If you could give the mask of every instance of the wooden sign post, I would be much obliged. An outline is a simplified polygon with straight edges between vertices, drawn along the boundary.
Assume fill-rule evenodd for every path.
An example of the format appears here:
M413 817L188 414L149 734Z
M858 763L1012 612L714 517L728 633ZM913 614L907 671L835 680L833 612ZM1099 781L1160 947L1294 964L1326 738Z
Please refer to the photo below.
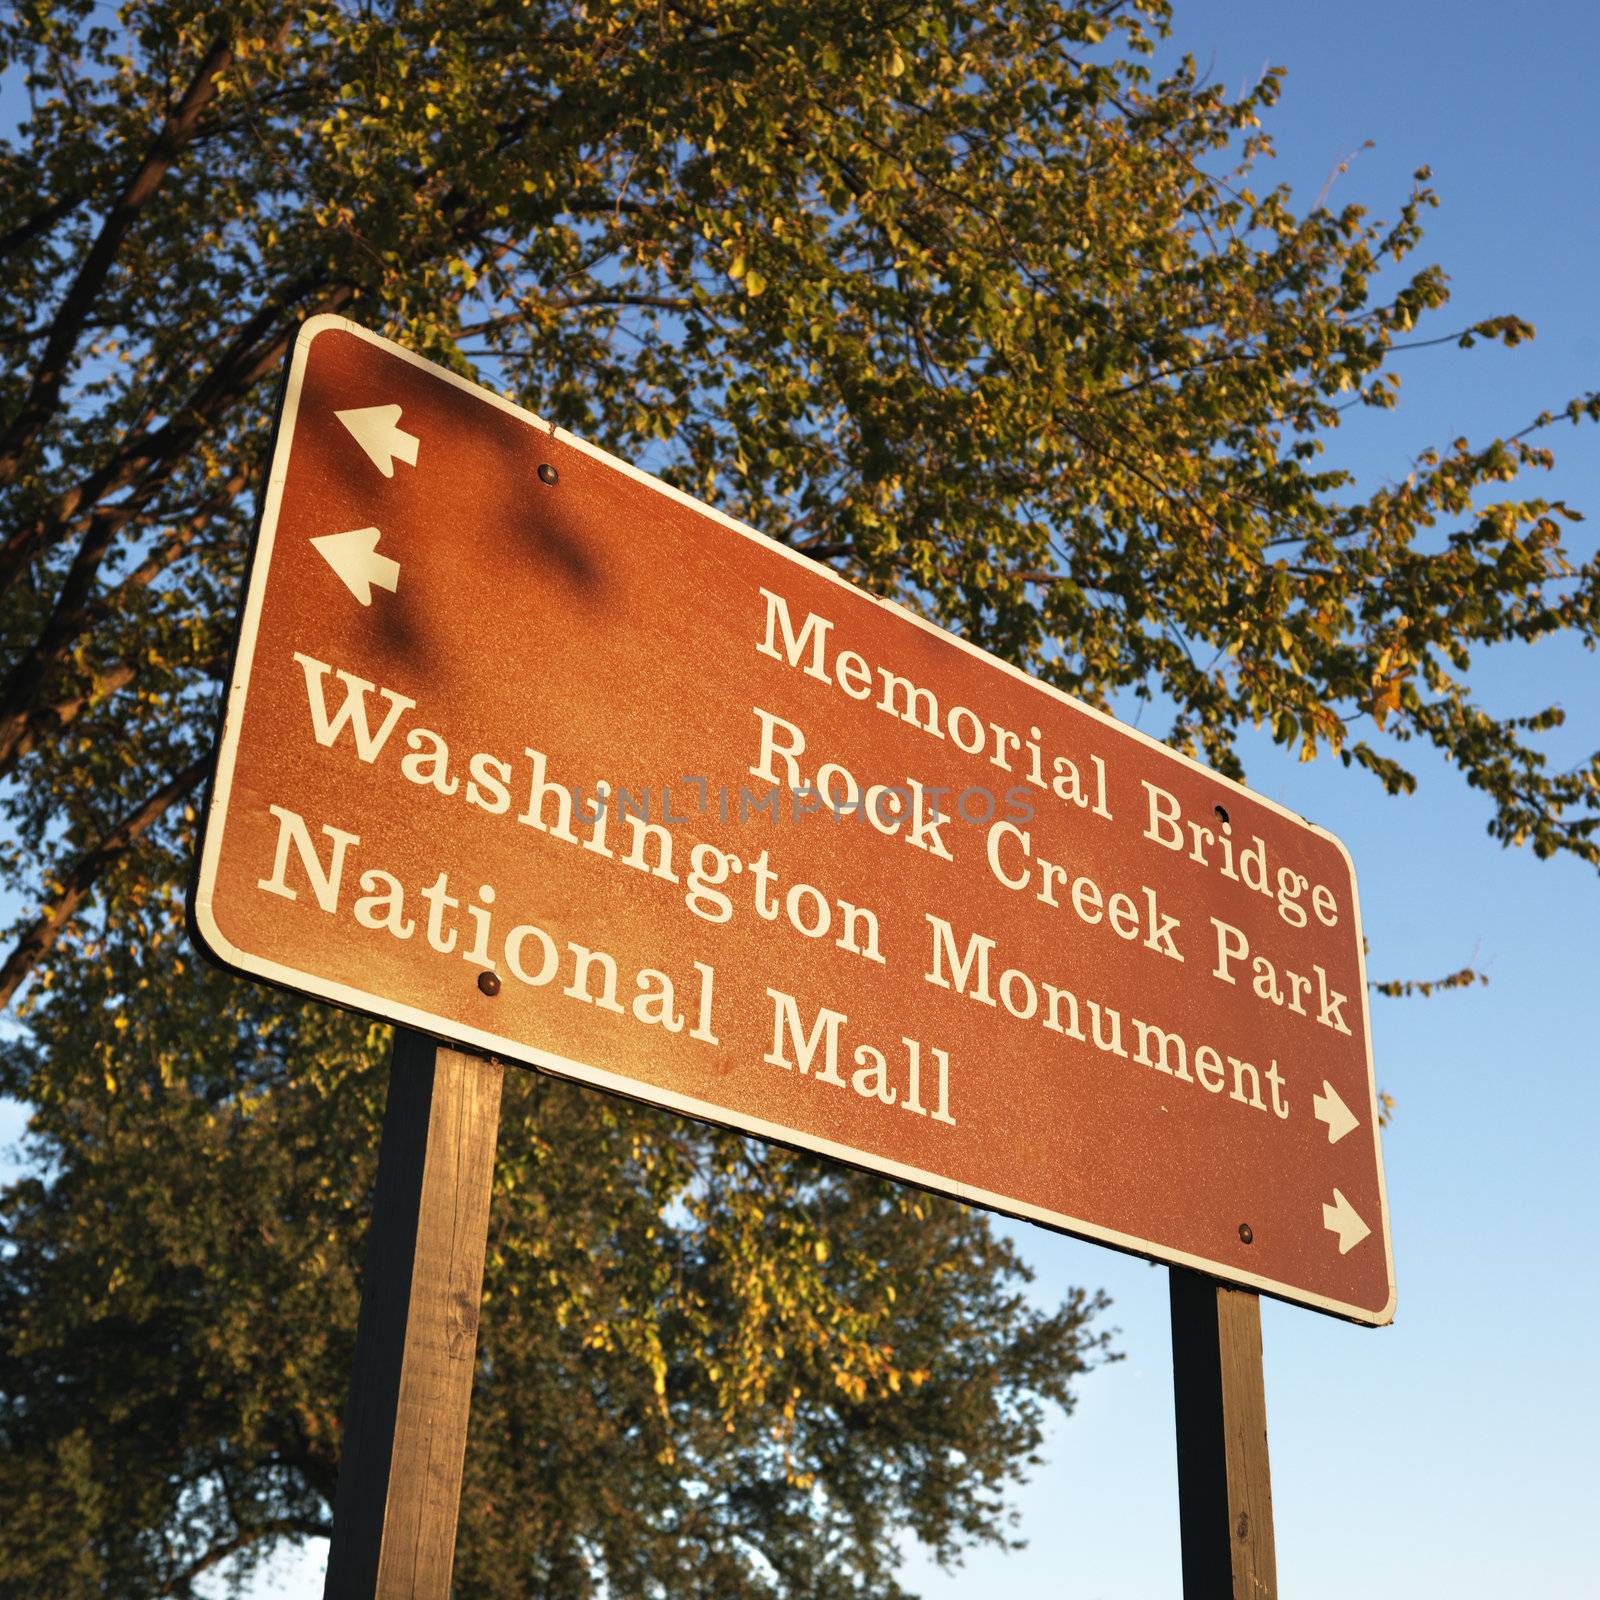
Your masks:
M501 1089L501 1065L444 1048L418 1033L396 1030L325 1589L326 1600L448 1600L473 1374Z
M1249 1290L1232 1288L1181 1267L1169 1269L1183 1582L1185 1600L1275 1600L1277 1590L1258 1296Z

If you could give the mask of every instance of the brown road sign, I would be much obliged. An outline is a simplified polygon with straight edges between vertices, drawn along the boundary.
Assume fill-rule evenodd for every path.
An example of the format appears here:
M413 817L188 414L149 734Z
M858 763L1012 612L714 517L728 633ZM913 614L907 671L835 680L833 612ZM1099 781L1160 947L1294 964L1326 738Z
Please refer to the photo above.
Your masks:
M1393 1292L1354 871L1331 835L476 387L347 322L319 317L297 340L248 585L192 911L203 944L237 970L451 1040L1367 1323L1390 1320Z

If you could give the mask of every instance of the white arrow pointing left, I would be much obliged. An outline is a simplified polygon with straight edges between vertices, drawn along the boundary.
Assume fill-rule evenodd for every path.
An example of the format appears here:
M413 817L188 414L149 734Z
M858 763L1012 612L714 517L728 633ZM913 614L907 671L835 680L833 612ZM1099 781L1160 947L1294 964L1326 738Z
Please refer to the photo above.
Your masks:
M335 415L385 477L393 477L396 457L414 467L418 456L419 438L397 427L403 410L399 404L336 411Z
M1339 1190L1335 1188L1333 1192L1334 1204L1323 1203L1324 1227L1337 1235L1340 1255L1346 1254L1370 1234L1370 1229L1362 1220Z
M374 526L335 534L313 537L310 541L357 600L364 606L370 606L373 586L392 592L396 591L400 567L397 561L377 553L380 530Z
M1335 1143L1359 1125L1359 1121L1342 1100L1329 1081L1325 1079L1323 1085L1323 1094L1313 1096L1313 1113L1316 1119L1324 1121L1328 1129L1328 1143Z

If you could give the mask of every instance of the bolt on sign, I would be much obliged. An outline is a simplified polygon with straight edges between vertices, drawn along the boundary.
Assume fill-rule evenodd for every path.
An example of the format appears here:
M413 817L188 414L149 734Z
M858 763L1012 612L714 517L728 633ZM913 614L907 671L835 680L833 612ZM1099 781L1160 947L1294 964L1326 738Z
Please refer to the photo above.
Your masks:
M227 967L445 1039L1363 1322L1392 1318L1393 1286L1354 869L1339 841L1273 804L479 388L346 321L323 316L305 324L294 349L247 587L191 912L201 942Z

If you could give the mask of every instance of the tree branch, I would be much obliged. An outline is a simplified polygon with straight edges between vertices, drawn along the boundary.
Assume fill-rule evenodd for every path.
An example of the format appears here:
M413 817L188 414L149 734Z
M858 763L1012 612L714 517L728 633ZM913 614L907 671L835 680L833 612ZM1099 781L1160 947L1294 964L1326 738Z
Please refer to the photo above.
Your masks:
M0 967L0 1010L7 1006L18 988L53 945L88 896L101 875L132 847L170 807L189 793L200 782L212 758L209 751L192 762L114 826L99 843L76 862L66 874L36 920L23 932Z
M92 526L58 595L55 606L33 645L18 660L0 688L0 779L9 773L23 756L37 712L36 701L51 669L65 663L78 639L115 611L132 592L145 586L176 560L216 514L227 507L244 488L247 475L237 471L227 480L218 494L198 508L110 592L91 602L90 590L111 535L98 519Z
M292 1536L306 1538L331 1537L331 1523L307 1518L288 1517L265 1520L240 1531L230 1538L214 1545L171 1577L156 1593L159 1597L178 1597L190 1594L193 1581L206 1571L240 1551L265 1538Z
M6 594L37 555L77 517L94 513L80 545L80 554L97 543L101 545L146 507L164 481L163 475L148 476L143 484L111 507L96 510L102 500L129 485L142 472L177 460L200 436L216 415L278 364L294 331L283 318L295 301L317 290L320 279L304 277L273 294L239 329L209 373L160 429L139 432L126 441L109 461L57 498L46 514L15 530L0 548L0 595ZM308 314L341 310L354 294L353 286L346 284L332 286L310 307Z
M93 684L87 689L46 705L36 706L30 710L12 753L12 766L24 759L34 747L41 733L60 733L76 721L86 708L129 684L136 677L136 668L130 661L118 661L95 674Z
M171 111L132 179L105 214L101 228L59 306L26 397L0 438L0 488L14 480L28 449L53 414L84 323L114 263L125 236L193 135L205 108L215 96L217 80L235 58L232 42L221 38L212 45L186 91Z
M27 219L0 235L0 257L24 247L38 237L46 233L82 203L82 196L58 199L44 206Z

